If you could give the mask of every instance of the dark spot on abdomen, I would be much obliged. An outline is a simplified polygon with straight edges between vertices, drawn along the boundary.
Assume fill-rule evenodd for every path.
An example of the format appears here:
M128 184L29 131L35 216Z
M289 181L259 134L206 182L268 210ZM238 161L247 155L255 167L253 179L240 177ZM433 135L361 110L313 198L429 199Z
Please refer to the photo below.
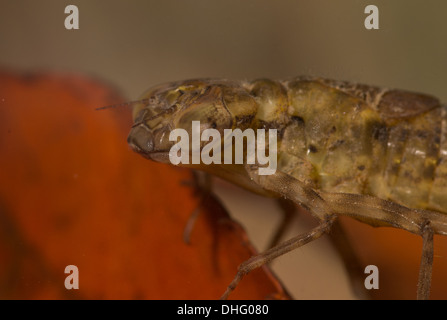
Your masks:
M305 125L305 122L303 118L299 116L293 116L291 117L292 121L296 122L298 125L303 126Z
M381 142L387 142L388 138L388 130L386 125L382 123L378 122L372 124L372 137L376 140L380 141Z
M308 149L309 151L309 152L313 153L317 153L318 151L318 149L313 145L309 145Z

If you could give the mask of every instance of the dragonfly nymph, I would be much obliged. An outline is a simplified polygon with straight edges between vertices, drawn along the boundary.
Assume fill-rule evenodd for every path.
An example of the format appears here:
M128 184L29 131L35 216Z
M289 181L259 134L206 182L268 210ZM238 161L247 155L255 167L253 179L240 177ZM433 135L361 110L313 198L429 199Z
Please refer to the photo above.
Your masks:
M277 169L270 175L258 175L259 163L241 163L183 164L188 167L213 174L261 195L286 198L305 208L319 221L319 225L308 232L286 241L242 263L235 278L222 297L226 299L245 274L254 269L329 232L338 215L348 216L373 226L385 226L403 229L423 237L423 246L417 296L420 300L429 298L433 257L433 234L447 235L447 123L446 109L436 98L422 94L317 78L303 77L284 81L262 79L251 81L233 81L214 79L203 79L174 82L154 87L143 94L141 102L136 104L133 111L134 123L128 138L129 145L137 152L154 161L169 163L169 151L176 142L169 139L171 130L181 128L191 133L193 121L200 121L200 132L213 128L224 136L224 130L277 129ZM269 154L269 143L265 143L266 153Z

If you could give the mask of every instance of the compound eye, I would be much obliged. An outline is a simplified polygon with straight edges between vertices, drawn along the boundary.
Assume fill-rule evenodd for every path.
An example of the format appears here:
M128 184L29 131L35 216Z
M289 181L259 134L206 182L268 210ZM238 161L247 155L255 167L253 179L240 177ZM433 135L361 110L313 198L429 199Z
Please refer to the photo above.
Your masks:
M140 153L147 154L154 151L154 144L153 135L149 129L143 124L141 124L131 129L131 131L128 136L127 140L132 149Z

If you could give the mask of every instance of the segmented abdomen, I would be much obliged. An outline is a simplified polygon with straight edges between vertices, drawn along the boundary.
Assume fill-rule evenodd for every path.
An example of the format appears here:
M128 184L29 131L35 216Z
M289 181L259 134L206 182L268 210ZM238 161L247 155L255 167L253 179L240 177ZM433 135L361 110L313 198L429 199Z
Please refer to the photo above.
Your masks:
M447 157L446 108L441 106L438 100L429 96L397 90L384 90L379 88L320 79L298 79L281 83L287 95L286 126L282 126L278 162L278 170L288 173L318 189L329 192L338 192L367 194L390 200L412 208L431 209L447 213L447 196L443 194L447 189ZM270 100L260 97L258 114L263 114L262 108L272 110L265 102L278 99L280 90ZM281 108L277 107L276 118L283 122Z
M387 149L383 163L382 175L370 178L370 185L375 186L373 190L377 196L395 201L411 207L436 210L447 213L447 198L445 194L447 187L447 146L445 136L445 115L446 111L444 107L439 107L406 120L402 120L389 126Z

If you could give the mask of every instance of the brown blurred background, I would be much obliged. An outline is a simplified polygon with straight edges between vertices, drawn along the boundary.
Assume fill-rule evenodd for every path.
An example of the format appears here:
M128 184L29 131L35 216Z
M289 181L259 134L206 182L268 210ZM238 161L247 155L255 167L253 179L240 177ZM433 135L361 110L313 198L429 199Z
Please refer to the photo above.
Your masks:
M149 87L162 82L197 77L222 77L231 79L264 77L285 78L304 74L430 93L447 102L447 28L445 21L447 2L436 0L402 0L384 1L342 0L282 0L278 1L256 0L207 0L122 1L110 0L67 1L54 0L24 1L0 0L0 68L21 71L50 71L71 72L95 76L115 85L131 100L136 98ZM320 240L276 261L273 266L295 298L354 298L342 266L328 241ZM245 226L260 249L264 248L274 227L279 221L275 204L269 200L261 199L220 182L217 189L229 209ZM380 30L365 30L364 25L364 8L369 4L377 5L380 11ZM80 30L64 29L65 7L71 4L79 6ZM306 219L299 218L300 230L306 229ZM291 230L288 236L295 234L298 230Z

